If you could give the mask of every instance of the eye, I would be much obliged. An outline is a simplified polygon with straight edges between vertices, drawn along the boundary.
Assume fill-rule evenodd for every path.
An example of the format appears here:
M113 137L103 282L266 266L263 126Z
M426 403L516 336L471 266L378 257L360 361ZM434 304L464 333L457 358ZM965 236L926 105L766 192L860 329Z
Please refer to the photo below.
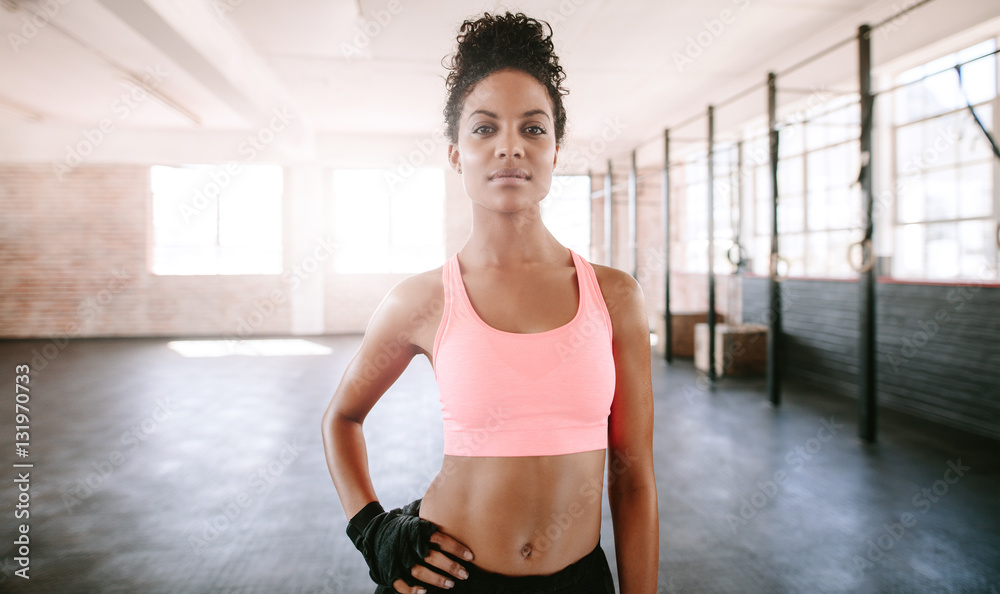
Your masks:
M544 135L546 132L544 128L538 125L532 125L525 128L525 131L533 135Z
M473 127L472 134L487 134L493 132L494 130L492 126L488 124L480 124Z

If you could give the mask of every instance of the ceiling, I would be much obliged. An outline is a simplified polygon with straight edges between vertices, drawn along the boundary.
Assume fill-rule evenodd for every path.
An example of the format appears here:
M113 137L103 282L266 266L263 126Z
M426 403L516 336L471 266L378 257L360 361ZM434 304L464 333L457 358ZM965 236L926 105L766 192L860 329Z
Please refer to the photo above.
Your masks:
M900 3L853 0L737 0L683 1L539 0L522 2L385 0L0 0L0 31L7 42L0 47L0 130L50 126L79 129L108 120L114 127L142 131L205 133L256 130L282 112L293 121L300 140L318 135L431 137L440 126L444 95L442 58L452 50L457 27L463 20L483 11L521 10L552 23L556 46L568 75L569 140L590 159L617 154L656 137L663 130L764 79L768 71L782 69L856 33L859 23L876 22L900 10ZM1000 1L938 0L916 10L895 38L900 44L926 21L939 28L956 1L981 12L962 17L974 22L1000 16ZM845 74L856 66L851 45L837 59ZM761 111L763 91L747 98ZM883 56L904 50L886 42Z

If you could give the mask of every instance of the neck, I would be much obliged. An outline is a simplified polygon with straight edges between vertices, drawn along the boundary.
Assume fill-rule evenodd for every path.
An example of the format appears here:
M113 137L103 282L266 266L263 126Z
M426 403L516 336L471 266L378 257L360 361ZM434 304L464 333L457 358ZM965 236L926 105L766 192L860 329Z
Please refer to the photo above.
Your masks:
M566 249L552 235L542 222L539 205L514 213L501 213L473 204L472 230L469 237L460 251L463 262L477 266L499 267L525 265L546 262L560 261L566 257Z

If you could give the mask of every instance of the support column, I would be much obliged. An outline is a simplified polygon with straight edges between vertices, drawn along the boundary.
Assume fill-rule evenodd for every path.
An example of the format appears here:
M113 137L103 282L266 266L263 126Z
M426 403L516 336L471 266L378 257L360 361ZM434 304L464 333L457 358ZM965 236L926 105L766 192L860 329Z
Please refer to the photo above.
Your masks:
M781 402L781 371L780 360L782 356L782 311L780 289L778 281L779 234L778 227L778 170L779 134L777 126L776 107L777 99L776 74L772 71L768 76L769 160L769 169L771 181L771 213L772 219L769 264L769 281L768 285L769 297L769 328L767 346L767 382L770 401L773 406L779 406Z
M638 278L638 253L637 230L637 177L636 152L634 149L631 154L631 165L629 174L628 191L628 203L629 225L628 229L629 239L628 238L632 262L631 263L631 273L634 278Z
M874 97L871 90L870 26L861 24L858 31L859 55L859 79L861 118L860 149L862 166L860 180L865 226L865 232L862 244L862 271L859 278L860 297L859 318L860 325L859 364L859 436L864 442L872 443L876 442L877 426L877 410L875 336L876 329L875 312L875 276L873 236L874 230L872 180L872 130Z
M665 325L664 338L666 342L664 350L664 357L668 363L672 362L672 320L670 299L671 295L670 287L671 265L670 249L671 245L670 218L670 134L669 129L664 131L664 165L662 177L663 211L665 278L665 304L664 311Z
M327 247L330 243L324 232L323 189L322 167L314 165L293 165L285 168L285 190L283 209L285 218L283 226L285 253L284 269L288 271L297 269L307 259L317 259L321 264L317 270L296 276L297 282L284 287L291 311L291 335L318 335L325 333L325 272L334 256Z
M708 301L707 318L708 334L708 380L713 381L717 378L716 369L715 345L716 341L715 331L716 327L715 297L714 248L714 106L708 105L708 150L707 157L708 161L707 182L708 234Z
M607 162L607 169L605 177L604 190L604 223L605 227L604 232L606 263L611 268L614 264L613 250L614 248L613 235L613 212L612 189L612 163L610 159Z

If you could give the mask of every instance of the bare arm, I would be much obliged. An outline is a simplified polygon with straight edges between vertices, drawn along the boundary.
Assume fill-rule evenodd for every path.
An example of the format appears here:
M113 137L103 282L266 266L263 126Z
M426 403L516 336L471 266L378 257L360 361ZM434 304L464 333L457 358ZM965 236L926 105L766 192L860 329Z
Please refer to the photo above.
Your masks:
M405 287L397 285L383 301L370 322L360 348L348 365L341 381L323 417L321 428L328 467L347 517L351 518L367 504L378 499L370 477L362 425L367 415L378 400L403 372L417 351L410 339L414 332L408 321Z
M609 421L609 454L608 491L614 531L619 583L622 594L653 593L657 587L659 531L658 509L652 450L653 420L654 408L651 382L649 332L641 289L632 277L623 272L602 267L602 289L611 315L614 333L613 344L616 372L616 388Z
M346 516L350 519L369 503L378 500L370 475L362 424L374 405L403 372L415 355L423 352L428 336L432 336L440 315L440 299L428 298L428 283L416 276L397 285L382 302L369 324L360 348L348 365L341 381L323 416L321 428L328 467ZM438 551L432 550L424 562L462 579L464 569ZM437 531L429 539L443 550L462 558L469 552L468 548L441 531ZM425 583L445 587L444 577L419 564L412 568L411 575ZM420 592L398 580L393 585L398 592Z

